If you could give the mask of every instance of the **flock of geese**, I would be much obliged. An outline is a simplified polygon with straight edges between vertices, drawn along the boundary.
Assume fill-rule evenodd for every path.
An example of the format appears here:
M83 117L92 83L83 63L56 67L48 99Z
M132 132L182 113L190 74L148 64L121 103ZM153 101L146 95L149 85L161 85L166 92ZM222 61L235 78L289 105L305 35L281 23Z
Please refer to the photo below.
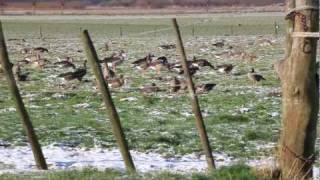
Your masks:
M166 71L170 73L178 74L167 81L169 93L175 93L187 90L187 84L186 80L176 77L184 73L183 67L180 62L170 62L166 56L155 57L153 54L148 54L144 57L136 60L131 63L131 66L139 71L143 75L149 70L153 70L159 78L162 71ZM117 73L117 67L126 62L127 55L122 49L120 52L111 54L112 55L98 61L102 67L105 81L107 82L110 88L119 88L125 84L126 80L124 76ZM42 69L51 62L41 56L44 53L48 53L49 49L42 47L38 47L34 48L24 48L21 52L30 56L12 65L13 72L17 81L27 81L29 73L22 73L21 67L25 65L29 65L34 68ZM54 67L65 69L72 69L72 71L60 74L56 77L62 78L66 81L70 81L77 80L81 82L87 73L87 61L85 60L82 67L76 67L73 58L67 57L63 59L57 58L57 61L53 63ZM208 60L195 57L187 62L190 74L193 76L199 71L204 68L219 72L219 73L230 74L234 68L234 65L230 64L225 64L214 66ZM195 89L197 93L205 93L212 90L217 85L213 83L208 83L206 84L196 85ZM261 74L256 73L253 67L247 75L254 85L265 79ZM146 93L150 93L162 91L154 82L152 84L141 87L140 90ZM165 50L177 48L174 44L166 44L158 47ZM0 63L0 75L4 73ZM217 43L216 46L223 46L223 43ZM105 49L107 52L110 48L106 45Z

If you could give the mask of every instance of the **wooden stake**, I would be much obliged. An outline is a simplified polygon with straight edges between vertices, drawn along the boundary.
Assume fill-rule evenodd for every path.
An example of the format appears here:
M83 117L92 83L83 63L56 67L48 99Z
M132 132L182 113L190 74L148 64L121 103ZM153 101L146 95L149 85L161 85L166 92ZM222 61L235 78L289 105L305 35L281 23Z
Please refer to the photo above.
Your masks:
M215 169L215 165L213 157L212 152L207 134L204 122L202 116L197 96L195 92L195 90L191 75L190 74L187 62L187 59L185 51L183 44L179 27L176 18L172 19L172 20L175 32L175 34L177 38L177 46L181 55L181 60L184 71L185 79L186 77L189 93L189 94L191 101L192 109L196 119L196 125L199 132L200 138L204 152L205 153L208 166L208 169L211 170Z
M39 31L40 39L43 40L42 26L39 26Z
M3 70L5 75L8 82L9 88L12 94L13 99L15 103L18 114L21 116L23 127L26 132L28 139L32 149L36 164L37 168L43 170L47 170L48 168L39 143L31 121L30 120L27 110L26 110L14 77L12 70L12 65L9 60L7 49L4 36L2 27L2 23L0 21L0 61L3 66Z
M124 160L127 171L131 172L135 172L135 167L126 141L125 136L123 132L119 116L116 110L116 108L112 100L112 98L107 84L105 80L104 79L102 71L100 66L98 57L95 49L91 39L87 30L84 30L82 34L82 39L88 60L92 67L93 71L98 83L100 91L101 91L103 100L107 109L107 112L110 118L112 127L112 130L118 144L121 153Z
M317 126L319 107L319 76L317 73L316 56L317 50L317 38L296 37L292 38L291 34L287 34L286 45L286 59L283 66L283 71L281 79L282 83L282 112L283 110L282 121L283 125L280 142L280 150L279 163L281 171L281 179L286 180L297 179L302 180L307 179L311 179L313 166L316 156L315 145L317 134ZM292 32L319 32L319 2L318 0L288 0L287 2L290 10L303 7L316 7L314 8L307 8L303 10L294 11L297 15L291 14L288 18L288 26L287 33Z

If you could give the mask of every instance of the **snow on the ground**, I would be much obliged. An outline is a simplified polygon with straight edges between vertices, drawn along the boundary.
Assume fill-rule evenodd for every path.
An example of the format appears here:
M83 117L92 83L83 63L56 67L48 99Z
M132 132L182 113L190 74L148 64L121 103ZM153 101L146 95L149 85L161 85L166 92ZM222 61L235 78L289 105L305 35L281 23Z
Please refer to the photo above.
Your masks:
M48 146L42 148L50 169L60 170L71 169L79 169L87 167L92 167L100 169L113 168L113 169L124 170L124 165L119 150L115 149L112 150L99 148L84 149L64 147ZM193 171L202 171L206 169L206 162L204 156L198 156L195 154L186 155L178 158L165 158L159 154L153 153L142 153L134 151L131 151L132 156L136 166L139 171L143 172L159 170L182 171L186 172ZM30 147L17 147L13 148L0 148L0 164L4 164L6 168L0 169L0 173L8 172L31 171L36 170L33 155ZM217 166L231 165L231 158L223 154L214 154Z
M51 145L42 148L50 170L63 170L82 169L87 167L91 167L103 170L109 168L115 169L123 171L125 169L123 161L119 150L115 149L92 148L88 149L61 147ZM198 156L194 153L177 158L165 158L159 154L155 153L142 153L134 151L130 151L138 171L143 172L162 170L181 172L203 171L207 168L204 156ZM0 173L12 173L36 171L33 155L30 147L24 147L4 148L0 148ZM214 153L215 160L217 167L227 166L237 162L235 159L224 154L218 154ZM255 167L262 165L272 165L275 161L272 157L259 160L251 160L247 161L248 165ZM315 177L319 177L319 169L315 169Z

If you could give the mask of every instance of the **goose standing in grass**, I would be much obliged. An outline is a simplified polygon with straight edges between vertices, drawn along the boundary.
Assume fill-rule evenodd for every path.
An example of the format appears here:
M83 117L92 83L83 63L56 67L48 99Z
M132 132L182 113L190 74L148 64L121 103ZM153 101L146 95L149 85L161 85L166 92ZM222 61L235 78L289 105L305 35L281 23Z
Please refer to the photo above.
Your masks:
M160 75L161 71L161 70L165 68L165 69L169 70L169 64L167 58L164 56L158 58L156 58L158 59L150 63L148 67L151 69L156 71L157 75Z
M108 84L109 87L113 89L114 88L118 88L124 85L125 83L125 79L123 75L118 76L120 77L115 77L111 79L109 79L107 80Z
M114 71L110 69L110 68L107 63L104 63L103 72L104 79L107 81L108 80L116 77L116 75Z
M58 77L63 77L65 80L70 81L76 79L79 81L82 81L83 77L86 75L87 71L87 65L86 67L87 61L85 60L82 68L76 69L75 71L71 72L64 73L59 75Z
M205 84L199 85L195 87L196 93L206 93L212 90L216 85L217 84L212 83L209 83Z
M209 67L213 69L215 69L215 68L208 60L204 59L197 59L195 56L192 61L188 61L188 63L193 65L194 66L201 68L202 67Z
M216 70L221 73L230 74L234 67L234 65L230 64L222 64L224 65L219 65L215 67Z
M180 80L176 77L174 77L169 83L169 92L171 93L175 93L181 90L186 90L187 88L187 84L185 80Z
M42 53L48 52L47 53L49 52L47 48L41 47L35 47L37 48L33 48L33 53L37 54Z
M71 68L76 69L76 67L73 63L73 58L69 57L64 58L66 59L60 59L58 56L57 59L58 61L53 64L62 68Z
M163 44L165 45L160 45L159 48L164 50L175 49L176 47L176 45L174 44Z
M122 50L121 50L118 55L115 53L114 53L109 57L104 58L102 61L99 62L103 63L107 63L110 68L112 68L113 71L116 71L116 67L124 62L125 58L127 57L125 52Z
M133 67L138 68L136 69L143 71L141 72L145 72L145 71L150 65L154 57L154 55L150 54L149 54L145 57L137 60L132 63Z
M252 67L251 72L248 73L248 77L250 81L251 80L256 86L256 82L257 83L263 80L266 80L263 76L255 72L254 67L253 69Z
M148 94L157 92L161 91L159 87L154 83L150 84L152 85L146 85L140 88L140 92L144 94Z

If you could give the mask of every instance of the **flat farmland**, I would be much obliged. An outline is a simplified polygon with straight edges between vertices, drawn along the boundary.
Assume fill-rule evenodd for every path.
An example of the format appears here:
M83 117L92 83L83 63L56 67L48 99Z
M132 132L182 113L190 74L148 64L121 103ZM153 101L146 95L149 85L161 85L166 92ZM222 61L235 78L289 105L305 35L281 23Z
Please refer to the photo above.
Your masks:
M180 56L175 49L160 49L160 45L175 44L176 39L173 32L171 20L172 16L125 16L71 15L67 16L1 16L6 38L10 59L14 64L30 55L21 52L25 48L45 47L49 51L40 55L47 60L42 70L28 65L21 66L22 71L28 74L28 81L18 82L21 93L42 146L49 150L54 148L80 149L87 151L98 148L105 150L116 150L116 143L111 131L111 126L90 66L82 81L66 81L58 76L73 69L58 68L54 63L66 57L71 57L77 68L81 68L86 58L80 36L82 30L88 29L100 58L102 59L122 50L126 53L125 61L117 67L116 74L125 76L125 83L122 87L112 89L112 96L120 116L130 149L138 153L158 155L165 159L179 159L192 155L194 159L198 159L205 163L187 91L175 93L169 92L170 81L174 78L184 79L182 75L164 69L160 75L150 69L142 72L132 67L132 62L151 54L157 57L166 56L169 63L180 62ZM281 92L280 83L271 63L284 58L284 34L285 24L282 13L222 13L220 14L189 14L176 16L181 27L184 44L190 60L194 57L208 60L214 66L229 64L235 66L229 75L206 67L200 69L193 77L196 85L211 83L217 84L211 91L198 94L200 103L210 142L219 167L237 162L250 163L275 156L277 143L281 129ZM3 146L3 150L27 147L27 140L10 94L5 78L0 73L0 146ZM13 169L24 170L33 168L17 168L17 163L1 158L0 163L0 171L6 172ZM252 67L267 80L254 84L247 77ZM160 88L159 92L144 93L141 89L153 83ZM50 165L56 169L63 169L54 160ZM278 34L275 34L275 23L279 25ZM106 52L105 43L110 48ZM319 139L315 148L319 149ZM222 42L222 46L216 45Z

